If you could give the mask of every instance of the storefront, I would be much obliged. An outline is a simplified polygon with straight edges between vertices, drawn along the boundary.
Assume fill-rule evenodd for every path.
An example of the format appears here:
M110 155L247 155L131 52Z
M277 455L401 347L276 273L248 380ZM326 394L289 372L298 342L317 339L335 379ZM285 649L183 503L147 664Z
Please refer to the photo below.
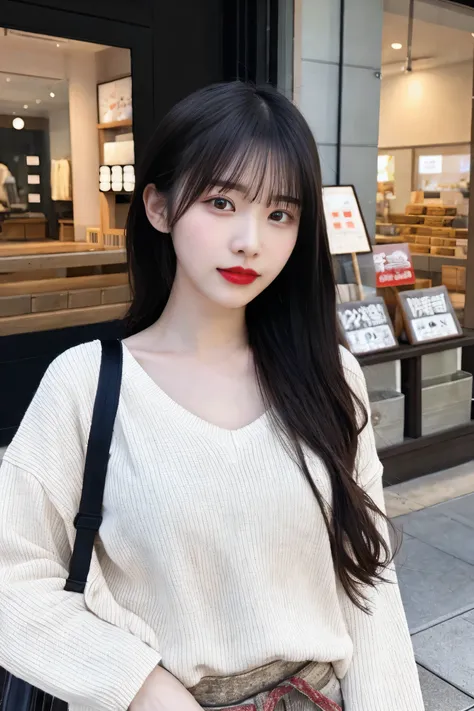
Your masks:
M49 362L62 351L83 341L120 335L120 320L126 311L130 295L125 263L124 224L133 188L135 166L156 123L176 101L197 88L221 80L238 78L276 83L278 3L243 0L202 0L112 2L108 0L85 0L79 5L71 0L3 0L0 10L0 312L0 447L10 441Z
M474 204L471 192L474 19L472 4L439 0L384 0L384 4L359 0L337 3L295 0L295 96L319 143L324 185L355 186L372 249L361 248L359 254L344 254L352 249L334 252L342 310L351 329L357 320L372 317L381 325L387 306L389 323L379 327L391 347L371 353L372 332L357 334L360 361L367 377L378 449L384 465L387 485L474 459L474 426L472 408L472 377L474 367L474 277L474 250L468 247L474 226L469 216ZM397 263L399 283L388 287L390 272L381 273L389 262ZM334 227L343 228L342 212L334 211ZM411 324L409 309L419 309ZM361 307L347 305L363 299ZM393 329L393 338L382 329Z
M457 317L461 326L472 326L474 305L467 292L469 265L470 206L474 205L470 190L474 29L474 11L452 3L413 2L406 13L392 11L384 12L382 38L382 62L377 169L376 233L377 259L397 250L410 254L415 276L415 284L398 287L397 292L413 290L412 309L419 309L414 321L423 329L398 353L367 357L365 361L377 363L365 369L372 392L374 424L382 454L393 474L399 479L456 464L474 457L472 409L473 337L470 331L458 338L454 324L450 334L438 326ZM434 303L437 298L445 302L445 312L440 315L441 306ZM390 302L386 288L377 292ZM455 336L453 340L435 340L447 335Z

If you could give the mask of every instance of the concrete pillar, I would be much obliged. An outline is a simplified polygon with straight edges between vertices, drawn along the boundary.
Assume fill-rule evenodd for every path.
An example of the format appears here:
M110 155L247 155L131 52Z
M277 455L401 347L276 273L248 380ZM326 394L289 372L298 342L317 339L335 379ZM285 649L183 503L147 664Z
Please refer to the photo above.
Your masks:
M341 0L295 0L295 66L294 73L295 99L313 131L319 147L324 185L336 184L337 180L339 102L341 102L342 119L339 149L339 183L355 185L369 233L373 239L375 232L378 136L380 101L380 75L383 16L383 0L345 0L343 41L342 92L340 96L340 68ZM359 257L364 284L374 285L374 271L371 255Z
M93 53L77 53L71 52L68 59L69 100L70 127L75 237L75 241L84 241L86 237L86 227L97 227L100 223L100 210L98 180L99 156L97 121L97 90L95 57Z

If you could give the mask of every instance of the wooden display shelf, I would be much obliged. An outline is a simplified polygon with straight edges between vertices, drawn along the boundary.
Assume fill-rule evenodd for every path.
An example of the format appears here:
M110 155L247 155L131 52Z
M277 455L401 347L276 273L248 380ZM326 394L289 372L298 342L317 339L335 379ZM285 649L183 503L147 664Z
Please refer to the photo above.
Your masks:
M46 239L47 221L45 216L21 216L19 217L10 217L4 220L2 224L2 230L0 233L0 243L9 241L20 240L24 242L30 240L34 241Z
M9 273L35 271L88 266L101 266L111 264L125 264L127 260L125 249L111 249L103 250L91 247L89 249L82 247L82 251L68 251L62 254L49 252L40 254L27 254L15 256L0 256L0 273Z
M114 129L121 128L132 127L133 123L132 119L127 119L119 121L115 121L108 123L101 123L97 124L97 128L100 130Z
M13 257L27 255L62 254L66 253L81 252L93 250L97 251L101 248L89 244L86 242L61 242L57 240L43 240L32 243L22 243L0 244L0 257Z
M432 435L422 436L422 356L458 348L462 349L462 369L474 374L474 330L464 329L463 335L455 338L414 345L403 344L393 350L361 356L359 360L362 367L401 360L402 390L405 394L405 440L401 444L381 449L379 455L385 469L384 485L391 485L442 469L460 464L474 458L474 421Z
M408 359L461 347L469 347L474 346L474 330L464 329L462 336L457 337L446 340L413 345L403 344L392 350L364 355L359 357L360 364L363 366Z
M384 486L392 486L427 474L454 467L474 459L474 420L464 425L446 430L436 434L413 439L407 438L400 444L380 450L379 457L384 467Z
M117 320L123 318L129 305L125 303L115 303L92 307L65 309L54 311L13 316L0 318L0 336L9 336L19 334L67 328Z
M74 277L67 277L15 282L11 283L0 283L0 297L38 294L51 292L103 288L111 286L120 286L128 284L128 275L125 273L118 273L114 274L104 274Z

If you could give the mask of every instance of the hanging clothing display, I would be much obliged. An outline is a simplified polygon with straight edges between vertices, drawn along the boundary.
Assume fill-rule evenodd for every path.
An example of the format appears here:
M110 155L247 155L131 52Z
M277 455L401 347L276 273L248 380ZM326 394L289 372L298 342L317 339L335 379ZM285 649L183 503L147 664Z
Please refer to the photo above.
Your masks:
M5 182L7 178L12 177L9 168L4 164L0 162L0 202L4 203L5 205L9 205L9 201L5 186Z
M70 163L68 159L51 160L51 196L53 201L64 200L68 200L72 199L71 182L71 174Z

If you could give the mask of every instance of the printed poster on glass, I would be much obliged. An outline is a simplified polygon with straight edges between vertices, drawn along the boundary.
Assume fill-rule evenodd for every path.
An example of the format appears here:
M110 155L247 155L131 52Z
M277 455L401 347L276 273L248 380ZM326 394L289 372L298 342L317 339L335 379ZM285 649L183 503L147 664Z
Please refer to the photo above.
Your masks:
M337 305L337 313L347 347L355 356L395 348L398 344L394 334L392 325L383 297L373 297L362 301L341 303Z
M371 252L372 248L366 226L363 219L359 203L353 185L327 186L323 188L323 201L330 251L332 255L367 253Z
M432 288L402 292L398 294L408 340L412 345L432 341L448 339L462 335L462 330L451 302L446 285Z

